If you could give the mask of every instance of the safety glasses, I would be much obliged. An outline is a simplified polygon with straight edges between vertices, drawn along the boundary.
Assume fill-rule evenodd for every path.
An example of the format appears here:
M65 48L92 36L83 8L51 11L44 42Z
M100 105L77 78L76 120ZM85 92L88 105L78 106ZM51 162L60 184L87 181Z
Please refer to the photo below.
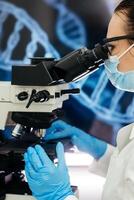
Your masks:
M112 55L113 49L114 51L114 54L118 54L119 52L117 51L121 48L118 48L118 50L114 50L115 46L116 48L119 44L120 39L121 40L126 40L124 39L130 40L134 40L134 35L124 35L115 37L109 38L107 38L103 39L103 42L107 47L109 51L109 54ZM113 41L114 43L115 44L112 43Z

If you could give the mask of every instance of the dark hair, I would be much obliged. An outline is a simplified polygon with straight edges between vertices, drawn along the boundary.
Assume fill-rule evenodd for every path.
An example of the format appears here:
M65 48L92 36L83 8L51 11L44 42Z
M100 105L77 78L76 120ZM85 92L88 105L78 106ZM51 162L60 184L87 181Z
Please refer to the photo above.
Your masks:
M121 1L117 7L116 6L115 13L119 14L117 13L120 13L125 14L127 18L127 27L126 25L127 34L132 35L134 35L134 0L125 0Z

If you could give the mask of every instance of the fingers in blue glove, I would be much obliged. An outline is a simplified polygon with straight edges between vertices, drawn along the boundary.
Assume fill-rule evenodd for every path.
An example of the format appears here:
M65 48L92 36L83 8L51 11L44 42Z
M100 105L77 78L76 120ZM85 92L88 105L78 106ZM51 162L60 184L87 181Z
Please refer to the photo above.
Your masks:
M53 128L63 130L66 128L68 127L66 126L71 126L65 122L61 120L56 120L58 121L54 121L51 126Z
M42 164L42 166L47 168L47 167L51 168L49 167L53 167L53 163L48 156L44 150L40 145L36 145L35 148L37 154Z
M67 129L63 131L60 131L48 134L46 132L45 139L46 140L50 140L62 138L69 137L71 137L71 133L72 134L70 130L68 129Z
M28 157L27 153L24 154L25 166L25 170L26 176L29 180L29 178L32 179L36 179L37 177L37 175L30 162L28 158Z
M63 121L62 120L58 120L54 122L53 122L51 126L51 127L46 130L46 138L44 138L49 140L49 135L54 134L58 132L63 131L67 128L71 126L69 125ZM56 139L58 138L54 138L52 139ZM50 138L51 140L51 137Z
M60 142L59 142L56 147L56 151L58 160L58 167L61 168L65 168L66 165L64 153L64 147L62 143Z
M35 149L31 147L29 147L27 151L28 158L32 167L34 168L34 170L38 172L39 169L43 167L42 163Z

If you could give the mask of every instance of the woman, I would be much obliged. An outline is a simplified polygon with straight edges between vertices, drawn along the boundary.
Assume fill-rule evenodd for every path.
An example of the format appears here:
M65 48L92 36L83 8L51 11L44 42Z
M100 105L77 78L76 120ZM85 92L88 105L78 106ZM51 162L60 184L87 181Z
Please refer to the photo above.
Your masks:
M107 39L105 42L109 44L111 55L109 55L109 59L105 61L105 67L108 77L114 86L122 90L134 92L134 0L123 0L116 9L113 15L108 28ZM26 173L29 184L34 196L39 200L75 200L76 198L73 194L70 185L68 173L64 158L64 152L62 144L58 143L56 150L59 163L57 167L51 162L41 147L37 145L34 149L30 147L25 155L26 169ZM102 197L103 200L120 200L118 199L130 200L134 199L134 128L134 124L130 124L130 125L120 130L117 139L117 146L112 156L109 166L106 183ZM78 148L91 154L96 158L96 166L99 166L103 168L104 161L108 154L109 147L105 143L86 135L84 132L61 121L53 123L47 134L46 139L51 139L61 137L71 136L73 142Z

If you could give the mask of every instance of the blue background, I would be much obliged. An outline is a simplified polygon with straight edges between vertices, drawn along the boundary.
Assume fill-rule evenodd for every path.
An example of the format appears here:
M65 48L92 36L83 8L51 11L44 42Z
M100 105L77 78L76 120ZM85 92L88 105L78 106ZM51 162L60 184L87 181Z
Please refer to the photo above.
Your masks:
M38 56L42 56L59 58L65 55L71 51L81 47L86 46L91 49L96 43L101 41L106 35L107 27L111 16L112 6L112 1L106 1L110 4L106 4L103 0L85 0L83 1L79 0L75 1L71 0L66 1L60 0L30 0L26 1L16 0L0 0L0 80L11 80L11 66L16 64L29 63L29 57ZM115 144L116 135L119 128L129 123L133 122L134 116L134 102L133 93L125 93L114 88L108 80L103 67L102 69L78 82L69 84L71 88L78 87L82 89L80 95L70 97L70 100L64 103L64 107L65 113L64 120L84 130L90 134L114 144Z

